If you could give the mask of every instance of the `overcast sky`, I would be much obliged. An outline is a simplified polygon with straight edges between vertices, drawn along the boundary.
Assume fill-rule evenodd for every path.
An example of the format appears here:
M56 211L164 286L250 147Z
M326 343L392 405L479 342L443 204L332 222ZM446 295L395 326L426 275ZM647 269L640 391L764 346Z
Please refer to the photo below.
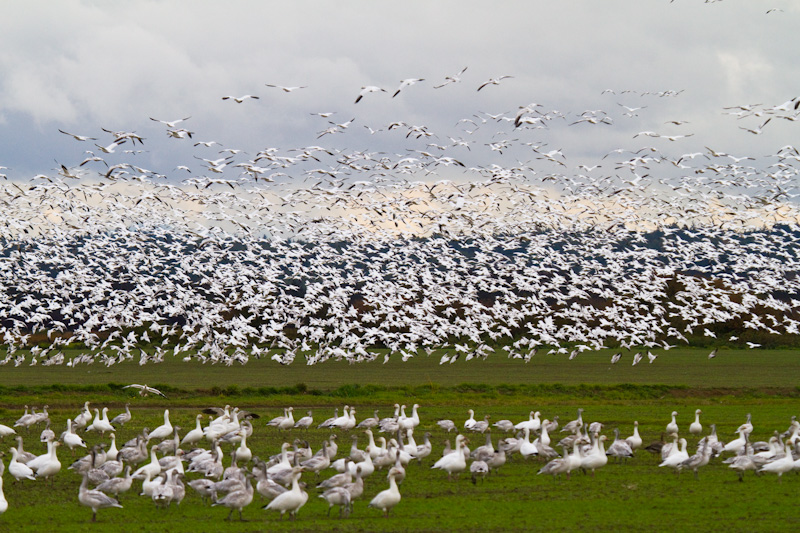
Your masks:
M95 137L104 146L113 139L100 129L135 131L145 138L144 153L113 156L171 176L179 164L199 166L193 156L215 159L220 147L192 146L195 141L212 141L253 154L270 146L285 150L312 145L403 154L407 149L424 149L427 142L450 144L448 137L467 138L468 117L483 128L483 144L507 137L563 149L570 161L592 163L616 147L638 148L654 143L675 154L712 148L740 155L765 156L800 138L796 121L774 120L758 136L741 129L759 127L762 117L737 118L723 113L723 107L744 104L775 106L800 95L800 71L798 64L800 4L787 0L721 0L709 3L699 0L600 0L501 2L470 1L342 2L158 2L154 1L98 2L73 0L54 2L2 2L0 11L0 164L10 179L26 180L38 173L53 174L57 164L78 165L93 144L78 142L57 130ZM535 101L545 111L557 110L568 119L546 131L515 131L509 122L481 121L481 113L511 113ZM472 164L513 165L520 156L485 149L462 154ZM418 139L385 130L393 120L426 127L438 137ZM168 138L165 126L149 119L173 120L191 116L178 126L194 131L193 140ZM568 127L584 110L604 110L613 120L612 126L583 123ZM329 119L340 123L356 118L345 134L317 135L331 124L314 112L336 112ZM667 135L694 135L676 142L632 136L645 129ZM358 105L353 102L365 85L381 86L389 92L368 94ZM404 78L426 79L391 97ZM466 66L461 82L433 89ZM505 75L513 77L476 91L487 79ZM259 95L238 105L222 96ZM308 87L287 93L264 84ZM679 90L677 97L642 94ZM644 108L627 116L621 105ZM690 121L682 125L664 124L669 120Z

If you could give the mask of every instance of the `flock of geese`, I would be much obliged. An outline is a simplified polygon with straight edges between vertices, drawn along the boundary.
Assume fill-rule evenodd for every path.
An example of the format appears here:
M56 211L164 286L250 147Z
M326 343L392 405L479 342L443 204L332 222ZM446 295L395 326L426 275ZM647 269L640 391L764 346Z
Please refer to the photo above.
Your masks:
M98 362L109 366L126 360L157 363L167 356L230 365L265 356L287 365L300 356L307 365L340 358L353 363L388 357L407 359L445 347L442 364L484 357L496 352L528 362L540 347L559 356L610 347L659 353L694 340L722 346L755 347L765 338L800 334L798 196L799 149L787 144L767 155L732 153L706 146L697 151L685 118L652 125L646 112L682 96L683 90L608 89L600 97L609 99L607 109L554 110L545 103L511 103L498 113L463 109L448 132L404 119L375 125L360 102L342 122L335 111L310 110L309 145L293 147L227 147L190 129L191 112L176 120L148 117L151 127L163 127L166 139L160 142L135 131L104 128L97 135L60 131L89 153L49 175L2 177L0 195L0 341L5 347L0 364L78 366ZM654 126L592 162L546 140L568 130L616 127L633 120ZM777 104L750 103L719 108L741 125L757 120L762 131L798 120L800 98ZM408 77L380 103L381 87L363 86L376 106L393 104L409 93L444 95L471 75L466 67L439 82ZM140 150L170 149L176 143L192 152L191 160L168 173L145 169L135 161ZM275 92L223 98L253 107L311 89L268 84ZM506 74L475 85L479 99L516 81ZM394 150L342 148L354 139L395 146Z
M9 509L2 487L2 473L7 470L15 483L49 479L62 474L62 465L57 452L61 445L72 451L89 451L65 468L81 478L77 501L92 510L92 522L100 509L122 507L119 497L133 489L159 507L179 505L186 495L187 487L213 506L228 507L227 520L253 503L256 494L269 501L261 508L295 518L317 486L316 495L328 504L327 516L337 506L340 518L351 514L355 502L364 496L366 480L379 479L378 471L386 471L386 481L368 481L369 486L389 485L371 498L366 506L387 515L402 499L399 486L413 470L407 468L412 461L447 474L448 480L457 480L460 474L468 473L474 485L514 460L538 457L542 464L537 474L570 477L571 472L595 473L612 461L625 462L642 449L661 457L659 466L695 474L717 456L742 478L747 471L781 475L800 470L800 425L794 416L786 432L775 431L768 441L752 442L750 436L754 429L750 414L736 432L739 437L725 442L718 437L714 423L706 433L697 410L687 432L697 441L697 451L690 456L676 421L677 412L673 412L660 440L646 445L634 420L631 436L621 438L619 428L614 428L614 440L609 443L603 423L585 421L580 408L575 419L560 426L557 417L542 420L540 411L531 411L528 419L517 422L503 419L490 424L489 414L479 421L471 408L463 424L447 419L437 420L438 431L456 432L453 446L448 438L442 451L432 449L431 429L420 436L420 405L414 404L409 415L405 405L395 405L393 417L379 418L377 410L372 417L356 420L356 408L348 406L318 424L311 414L295 420L292 406L265 424L258 415L238 408L209 408L196 415L196 428L184 433L171 423L169 410L164 411L163 424L152 430L144 429L129 441L118 446L115 432L133 419L129 408L109 421L108 408L92 409L87 401L78 414L66 422L66 430L56 437L46 407L40 412L26 410L11 427L0 423L0 438L16 436L17 446L11 448L7 465L0 460L0 513ZM275 455L263 459L254 454L247 441L256 429L273 428L286 440ZM39 439L47 445L47 452L38 456L23 448L23 436L45 423ZM304 436L312 426L332 432L315 453ZM351 447L340 449L336 435L349 436ZM484 437L484 444L470 448L471 440ZM504 436L495 442L492 431Z

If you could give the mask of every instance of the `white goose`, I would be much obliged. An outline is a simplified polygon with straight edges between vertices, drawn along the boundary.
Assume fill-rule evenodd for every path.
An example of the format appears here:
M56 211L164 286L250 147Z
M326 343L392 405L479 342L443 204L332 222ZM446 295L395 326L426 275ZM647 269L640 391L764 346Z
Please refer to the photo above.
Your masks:
M169 415L169 410L165 409L163 417L164 417L164 423L156 428L148 434L147 441L154 439L162 440L167 438L173 435L174 430L173 426L170 422Z
M641 447L643 443L643 441L639 433L638 426L638 421L634 421L634 427L633 434L625 439L630 446L631 450L635 451Z
M723 451L737 453L746 445L747 441L746 434L747 434L741 427L738 431L739 437L736 439L730 441L724 446Z
M420 422L419 413L418 415L419 404L414 403L412 407L412 413L410 417L407 417L404 410L405 406L402 406L401 410L401 414L398 422L401 429L407 430L416 428Z
M517 423L514 427L517 430L522 430L527 427L531 432L535 432L540 429L541 425L540 416L540 411L530 411L529 418L528 420Z
M390 469L388 474L389 484L389 488L380 492L372 499L368 505L370 507L378 509L383 511L384 517L388 518L389 511L401 501L401 496L395 478L399 473L396 468ZM463 455L461 454L450 454L453 455Z
M687 443L686 439L679 438L680 450L673 448L669 456L660 463L658 467L662 467L666 466L678 470L681 463L690 458L686 449Z
M104 407L102 411L102 418L98 409L94 409L95 413L95 417L93 423L88 427L86 429L87 432L92 431L99 431L103 436L106 431L114 431L114 427L110 423L107 416L108 408Z
M192 430L187 433L180 442L181 446L186 445L190 445L194 444L198 442L203 439L204 434L203 429L201 425L202 414L198 414L196 417L196 427Z
M700 415L702 412L699 408L695 412L695 421L691 424L689 428L689 432L694 435L700 435L702 432L702 425L700 422Z
M43 463L38 464L38 467L35 469L37 478L42 478L46 479L51 477L58 473L61 469L61 464L58 459L56 451L57 447L61 445L61 443L57 441L48 442L48 448L49 450L46 458Z
M68 418L67 423L67 430L62 436L62 440L65 445L72 451L77 447L81 447L86 448L87 446L84 440L78 435L74 432L73 427L72 420Z
M591 470L593 478L595 475L595 470L604 466L608 463L608 457L605 452L603 443L606 439L605 435L600 436L594 435L593 438L594 442L591 450L588 454L584 455L579 466L585 470Z
M784 456L774 460L773 461L762 466L759 472L776 473L780 482L782 474L791 471L794 467L795 462L792 455L792 448L790 444L786 443L784 446Z
M468 430L472 428L475 424L477 422L475 418L474 417L474 410L470 409L468 410L469 416L469 418L465 420L463 427Z
M279 511L281 521L284 515L288 511L292 519L296 519L296 515L298 511L308 500L308 494L299 487L299 479L304 469L301 465L292 469L292 476L291 489L275 497L270 503L263 507L263 509L270 510Z
M674 410L671 414L671 422L667 424L666 429L666 434L675 433L677 434L680 431L676 422L676 417L678 413Z
M530 429L526 426L523 431L524 431L524 437L522 441L519 449L519 453L525 458L537 455L538 454L538 450L536 446L530 440Z
M12 447L10 450L11 451L12 457L9 463L8 468L9 473L18 481L22 479L26 479L35 480L34 471L27 465L17 461L17 449Z
M4 494L3 485L3 481L2 477L5 469L4 463L0 459L0 516L8 509L8 503Z
M466 458L463 449L468 441L460 434L456 436L455 453L448 454L439 459L431 468L445 470L448 474L448 480L452 480L454 474L458 474L466 469Z

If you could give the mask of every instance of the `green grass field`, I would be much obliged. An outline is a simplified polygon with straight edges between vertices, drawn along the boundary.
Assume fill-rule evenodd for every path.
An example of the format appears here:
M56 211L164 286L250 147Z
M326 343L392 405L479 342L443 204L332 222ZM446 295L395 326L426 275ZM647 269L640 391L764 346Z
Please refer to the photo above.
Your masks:
M264 424L286 406L295 405L297 418L310 408L318 421L333 415L333 406L356 405L359 420L378 408L382 416L390 416L393 403L420 403L421 424L415 435L431 430L434 452L422 465L410 464L406 481L400 487L403 498L387 521L365 503L386 486L385 471L367 478L365 494L348 519L326 518L327 505L317 495L313 475L305 474L310 497L295 523L279 522L277 515L260 509L266 502L256 495L254 503L243 511L248 523L224 522L228 509L205 505L190 488L182 505L159 511L149 499L138 496L139 482L122 499L123 509L100 510L97 524L90 524L91 511L77 504L79 477L66 468L74 458L63 447L58 453L64 467L53 484L41 481L13 483L7 471L3 478L10 509L0 517L0 530L33 531L261 531L265 530L334 531L504 531L536 528L559 531L583 527L637 531L712 530L782 531L796 529L800 523L795 511L800 476L793 472L783 477L747 475L744 483L718 459L700 471L699 479L659 468L657 459L642 451L626 464L610 463L593 477L576 472L569 481L536 475L545 462L515 458L496 475L474 486L466 473L458 481L448 482L444 473L430 469L448 436L434 424L438 418L451 418L460 426L471 407L479 418L490 413L493 421L506 418L516 422L526 419L530 409L541 410L543 419L559 416L562 424L574 418L577 407L585 407L584 420L603 422L610 440L617 426L626 437L637 419L645 443L659 439L673 409L679 411L678 422L684 435L696 408L702 408L704 427L716 422L721 440L734 439L733 430L752 412L755 429L752 440L767 440L775 430L785 431L792 415L800 414L799 357L791 351L725 351L709 362L706 350L675 350L661 354L654 364L630 365L630 355L613 367L609 362L611 353L583 354L569 362L565 356L538 355L528 364L499 357L440 366L437 357L359 365L330 363L309 367L299 364L284 367L266 359L240 367L215 367L169 361L160 365L85 366L75 368L5 367L0 370L0 422L11 426L26 405L49 405L54 426L59 432L87 399L97 407L110 406L112 417L126 401L131 401L134 420L116 433L122 442L143 428L160 425L164 406L169 407L173 423L190 430L200 406L233 404L261 413L248 444L261 458L278 452L282 441L301 435L316 449L330 433L323 430L293 431L283 434ZM140 397L119 387L132 382L169 386L169 398ZM22 432L27 450L44 453L38 431ZM340 434L340 458L350 446L349 434ZM472 435L470 448L483 444L483 435ZM88 444L109 441L91 434ZM697 439L689 437L691 454ZM359 432L361 449L367 441ZM14 443L6 437L3 448Z

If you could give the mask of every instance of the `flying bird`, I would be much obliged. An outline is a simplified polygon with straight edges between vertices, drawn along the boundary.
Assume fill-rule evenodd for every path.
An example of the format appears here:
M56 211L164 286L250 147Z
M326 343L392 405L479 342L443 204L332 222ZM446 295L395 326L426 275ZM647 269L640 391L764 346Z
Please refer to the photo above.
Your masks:
M295 86L289 87L277 85L269 84L264 84L268 87L281 89L283 91L289 93L294 91L297 90L303 89L309 87L307 86Z
M457 83L461 81L460 76L466 71L468 67L464 67L464 68L460 70L457 74L450 76L445 76L445 82L439 85L434 86L434 90L435 89L441 88L452 83Z
M231 99L235 101L237 103L242 103L247 99L259 99L259 97L254 95L244 95L240 97L228 96L226 96L222 97L222 100L227 100Z
M70 136L79 141L93 140L97 140L98 139L86 136L84 136L78 135L66 132L60 129L57 130L63 134Z
M150 120L154 121L159 122L166 125L169 128L175 129L176 128L178 123L185 121L191 118L190 116L184 118L171 121L166 121L150 117Z
M362 86L361 91L355 101L357 103L367 94L373 92L388 92L384 89L376 86Z
M499 85L500 83L503 79L513 78L513 76L505 75L495 78L491 78L478 87L477 91L479 91L488 85Z
M401 91L403 89L410 86L415 84L425 80L421 78L408 78L410 79L405 79L401 81L400 85L393 95L393 98L397 96Z
M145 397L150 394L155 394L166 398L166 395L157 389L147 385L133 384L129 384L131 385L124 386L123 389L134 388L139 390L139 396Z

